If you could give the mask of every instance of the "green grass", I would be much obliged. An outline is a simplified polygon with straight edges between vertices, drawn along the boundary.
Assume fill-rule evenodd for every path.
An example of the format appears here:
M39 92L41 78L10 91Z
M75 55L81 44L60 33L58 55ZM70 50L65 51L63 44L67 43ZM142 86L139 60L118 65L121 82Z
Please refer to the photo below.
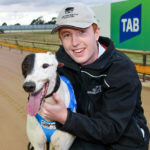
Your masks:
M0 38L7 38L16 39L25 40L38 41L43 42L41 41L46 42L59 42L57 34L53 34L53 35L49 32L17 32L13 33L8 33L0 34Z
M57 34L53 34L53 35L49 32L16 32L12 33L10 32L8 33L0 34L0 42L4 42L12 44L17 44L21 46L26 46L39 48L46 49L56 50L60 47L59 46L51 45L32 43L24 42L20 41L16 41L19 40L23 40L32 41L41 42L54 43L58 43L58 44L60 43L58 39L58 35ZM3 40L6 38L11 39L15 39L17 40L15 41L7 40Z
M44 49L52 50L56 50L60 47L59 46L51 45L39 44L23 42L19 41L18 43L15 42L17 41L3 40L4 38L23 40L34 41L39 42L56 43L60 43L58 37L58 35L56 34L52 34L49 32L18 32L12 33L14 32L10 33L12 32L8 33L0 34L0 42L4 42L12 44L20 44L18 45L25 46L34 47ZM128 54L126 53L127 56L135 63L143 64L143 57L142 55L134 54ZM147 55L147 65L150 65L150 55Z

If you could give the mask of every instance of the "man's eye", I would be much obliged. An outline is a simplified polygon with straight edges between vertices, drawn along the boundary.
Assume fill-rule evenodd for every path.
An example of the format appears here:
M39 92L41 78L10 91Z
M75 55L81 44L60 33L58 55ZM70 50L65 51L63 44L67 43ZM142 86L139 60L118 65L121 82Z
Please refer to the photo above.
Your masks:
M85 30L80 30L80 34L82 34L86 32Z
M70 36L69 32L68 34L64 34L63 37L69 37Z
M46 69L47 68L51 65L45 63L45 64L42 65L42 68Z
M79 32L84 33L85 33L85 30L82 30Z

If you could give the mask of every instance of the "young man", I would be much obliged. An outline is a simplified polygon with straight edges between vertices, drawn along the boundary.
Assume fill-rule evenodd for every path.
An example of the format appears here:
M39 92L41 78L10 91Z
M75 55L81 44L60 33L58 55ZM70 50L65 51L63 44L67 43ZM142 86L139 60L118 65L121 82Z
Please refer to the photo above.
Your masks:
M66 131L76 136L76 139L70 150L148 150L149 133L141 104L141 84L137 73L133 63L122 53L116 50L113 43L110 39L103 37L99 37L100 29L97 25L96 18L93 12L86 6L80 3L71 3L62 9L59 14L57 20L57 26L52 32L58 32L59 37L62 44L56 55L59 61L64 63L64 67L58 69L58 73L65 75L71 82L74 88L77 101L77 113L72 112L64 106L59 97L55 94L52 95L56 101L56 105L52 105L45 103L43 105L42 116L48 119L55 120L57 127L61 130Z

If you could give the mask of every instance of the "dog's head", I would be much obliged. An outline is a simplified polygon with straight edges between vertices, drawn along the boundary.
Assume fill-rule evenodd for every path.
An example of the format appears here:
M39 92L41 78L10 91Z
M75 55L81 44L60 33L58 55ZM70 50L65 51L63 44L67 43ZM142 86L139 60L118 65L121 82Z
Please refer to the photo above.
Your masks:
M49 52L47 53L37 53L31 54L26 56L22 63L22 73L25 79L24 82L23 87L25 91L29 93L29 101L27 107L27 112L32 116L33 116L39 111L42 100L44 99L47 94L48 93L52 91L55 85L57 74L56 69L57 71L58 62L55 56L56 55Z

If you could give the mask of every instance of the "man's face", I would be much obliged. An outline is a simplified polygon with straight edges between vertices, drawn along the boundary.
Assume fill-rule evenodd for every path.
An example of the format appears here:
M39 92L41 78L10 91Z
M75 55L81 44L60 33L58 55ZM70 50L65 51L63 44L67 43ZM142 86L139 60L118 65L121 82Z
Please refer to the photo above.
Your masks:
M82 65L86 65L92 63L96 60L98 56L98 52L97 41L99 37L100 29L98 28L94 31L92 26L89 27L85 29L79 29L64 27L60 29L59 33L59 37L63 45L65 50L67 53L73 60Z

